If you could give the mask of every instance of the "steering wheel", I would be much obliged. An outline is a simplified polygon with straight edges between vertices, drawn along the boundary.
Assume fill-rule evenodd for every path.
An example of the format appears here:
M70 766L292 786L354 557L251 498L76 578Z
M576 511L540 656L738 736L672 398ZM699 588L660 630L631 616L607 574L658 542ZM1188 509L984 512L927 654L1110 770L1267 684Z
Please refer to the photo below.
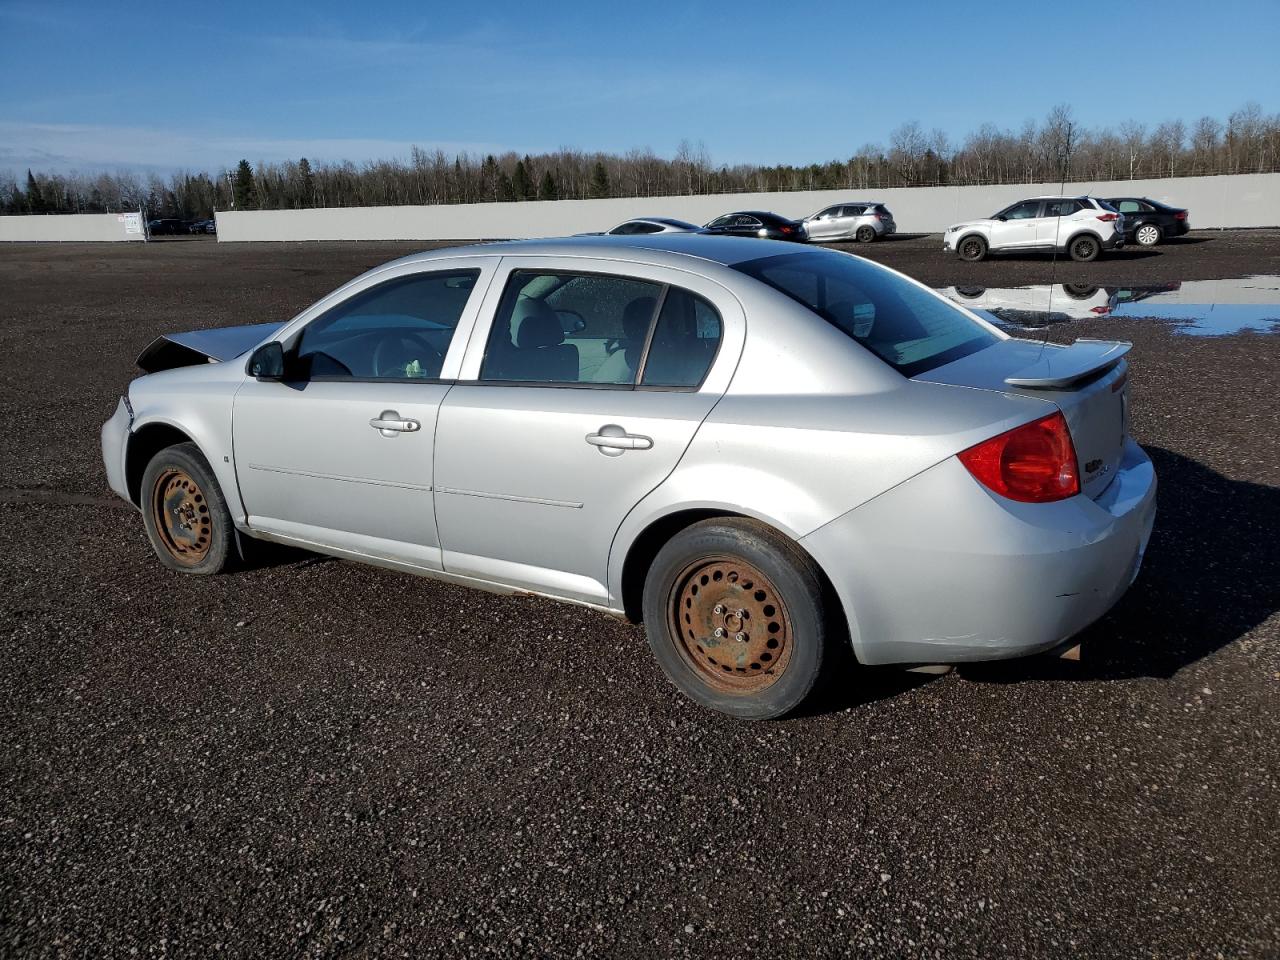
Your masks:
M437 375L443 363L443 355L422 337L408 332L401 333L397 332L380 339L375 346L372 357L373 375L380 378L425 378ZM419 373L410 372L410 364L418 364Z

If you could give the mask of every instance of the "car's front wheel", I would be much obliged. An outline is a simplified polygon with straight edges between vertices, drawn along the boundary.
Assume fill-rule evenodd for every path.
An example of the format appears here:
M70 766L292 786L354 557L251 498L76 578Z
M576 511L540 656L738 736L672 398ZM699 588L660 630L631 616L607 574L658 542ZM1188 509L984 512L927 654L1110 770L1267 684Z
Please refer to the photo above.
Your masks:
M1135 233L1135 239L1138 244L1145 247L1151 247L1157 245L1161 239L1161 231L1158 225L1149 223L1140 225Z
M958 246L957 251L959 258L966 261L975 262L983 260L987 253L987 243L982 237L971 235L963 239Z
M1072 260L1080 262L1088 262L1096 259L1100 251L1100 245L1096 238L1084 234L1072 240L1069 246L1069 254Z
M874 241L876 238L876 233L873 227L865 225L858 228L855 235L858 242L867 243Z
M649 644L666 675L682 692L701 705L742 719L770 719L792 712L810 694L822 671L829 639L822 578L813 560L791 541L766 525L751 520L727 518L703 521L686 528L663 547L652 564L644 587L643 612Z
M152 458L143 474L141 493L144 524L152 546L161 562L170 569L190 574L205 575L217 573L224 569L234 555L234 532L229 510L210 466L195 443L184 443L163 449Z

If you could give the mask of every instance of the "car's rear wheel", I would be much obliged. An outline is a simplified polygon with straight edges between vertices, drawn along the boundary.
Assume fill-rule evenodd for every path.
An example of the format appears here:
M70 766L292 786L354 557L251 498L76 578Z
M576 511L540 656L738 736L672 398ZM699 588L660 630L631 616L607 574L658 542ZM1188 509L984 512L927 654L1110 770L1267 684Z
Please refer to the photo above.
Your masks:
M867 243L874 241L876 237L875 229L868 225L863 225L856 230L855 235L858 242Z
M988 247L986 241L981 237L975 235L966 237L959 244L957 250L959 258L966 261L975 262L983 260L986 256Z
M225 568L234 554L234 530L226 502L207 462L195 444L185 443L163 449L153 457L144 471L141 490L144 524L151 543L162 564L172 570L199 575L215 574Z
M715 519L694 524L670 540L657 555L646 579L642 606L649 643L660 666L679 690L701 705L739 718L769 719L791 712L810 694L821 673L829 640L822 578L813 560L791 541L760 522L738 519Z
M1088 262L1096 259L1100 251L1100 244L1093 236L1078 236L1070 242L1069 249L1069 254L1072 260L1080 262Z
M1138 244L1145 247L1149 247L1157 245L1161 239L1161 231L1158 225L1149 223L1140 225L1135 233L1135 239Z

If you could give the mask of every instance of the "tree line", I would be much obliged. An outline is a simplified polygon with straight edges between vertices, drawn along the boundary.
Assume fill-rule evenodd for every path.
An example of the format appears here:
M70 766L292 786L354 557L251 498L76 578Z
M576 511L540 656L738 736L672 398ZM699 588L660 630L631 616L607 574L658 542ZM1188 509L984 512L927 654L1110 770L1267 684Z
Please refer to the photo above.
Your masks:
M1084 129L1076 123L1068 106L1054 107L1042 121L1029 120L1017 131L984 123L955 145L942 130L925 131L917 121L906 122L893 132L887 144L868 143L847 159L807 165L714 165L704 145L682 142L673 158L660 157L648 148L613 154L566 149L535 155L452 155L413 147L410 158L361 163L292 161L252 164L242 159L234 170L145 176L135 173L0 173L0 213L28 214L142 211L149 217L203 218L215 211L636 197L830 189L869 190L892 187L1111 180L1280 171L1280 114L1265 115L1258 103L1249 103L1222 121L1206 115L1190 125L1175 119L1152 126L1130 120L1118 128Z

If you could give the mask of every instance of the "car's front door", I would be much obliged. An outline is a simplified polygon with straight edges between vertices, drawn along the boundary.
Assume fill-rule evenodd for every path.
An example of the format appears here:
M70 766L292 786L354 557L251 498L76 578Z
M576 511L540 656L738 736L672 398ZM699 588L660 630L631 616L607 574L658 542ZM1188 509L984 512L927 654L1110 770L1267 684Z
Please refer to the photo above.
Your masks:
M1006 249L1032 246L1036 245L1037 223L1042 203L1036 199L1015 204L998 215L996 221L991 228L990 235L992 248Z
M439 407L459 366L484 288L497 265L497 258L473 258L423 265L356 290L285 334L285 380L277 382L247 379L235 397L233 430L236 473L250 528L280 538L431 569L441 569L440 550L433 509L433 444Z
M679 271L635 264L532 257L504 259L481 316L495 316L487 336L481 337L483 319L467 352L462 376L443 403L437 429L435 506L447 572L595 603L608 603L607 574L610 545L627 512L670 473L725 388L742 341L743 323L737 301L712 281Z
M836 206L823 210L808 222L807 229L810 239L823 239L834 237L837 232L837 223L843 208Z

